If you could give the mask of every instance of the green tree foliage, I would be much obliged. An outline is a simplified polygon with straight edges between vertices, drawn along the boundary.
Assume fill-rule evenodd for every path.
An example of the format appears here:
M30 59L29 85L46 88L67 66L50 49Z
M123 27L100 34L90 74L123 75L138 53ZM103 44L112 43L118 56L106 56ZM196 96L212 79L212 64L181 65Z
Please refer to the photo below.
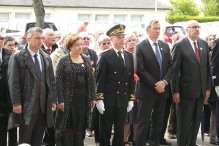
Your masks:
M172 14L173 15L183 15L198 16L200 12L198 7L194 0L170 0L171 5L172 9L170 15Z
M219 8L218 2L219 2L218 0L202 0L203 5L202 10L202 11L204 14L204 16L217 16Z

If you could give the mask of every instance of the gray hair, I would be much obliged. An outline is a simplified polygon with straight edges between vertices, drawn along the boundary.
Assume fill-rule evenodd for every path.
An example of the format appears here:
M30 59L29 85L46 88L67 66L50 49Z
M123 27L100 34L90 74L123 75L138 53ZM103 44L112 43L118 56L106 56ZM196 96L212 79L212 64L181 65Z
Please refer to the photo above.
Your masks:
M44 28L46 29L43 29L43 35L44 37L49 34L52 33L54 33L55 35L55 33L52 29L48 28Z
M187 29L188 28L193 24L199 24L199 22L195 20L190 20L188 21L187 22L185 28Z
M160 24L159 20L151 20L148 24L146 28L147 32L151 27L152 25L156 24Z
M38 27L34 27L30 28L27 32L27 38L33 37L32 36L35 31L36 32L43 33L42 29Z
M130 33L126 35L125 38L125 43L130 40L130 39L134 37L135 38L136 38L136 34L134 33Z
M110 38L105 34L101 34L103 35L100 35L97 41L98 44L101 44L102 42L108 40L106 41L110 41Z

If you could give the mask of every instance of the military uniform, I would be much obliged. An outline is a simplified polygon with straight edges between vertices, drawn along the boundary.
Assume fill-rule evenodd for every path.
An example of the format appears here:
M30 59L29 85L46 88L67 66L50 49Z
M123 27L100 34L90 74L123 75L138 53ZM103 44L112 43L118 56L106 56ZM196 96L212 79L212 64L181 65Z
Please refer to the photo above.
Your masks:
M129 101L134 100L133 91L134 93L134 71L133 58L132 54L122 49L122 54L124 62L124 65L119 63L118 50L114 48L112 48L107 51L103 53L97 65L97 92L96 97L97 103L101 100L103 101L105 110L103 114L100 114L100 146L110 146L110 141L112 126L114 123L114 136L112 146L123 146L123 141L125 117L127 112L127 108ZM107 36L118 35L124 35L124 29L125 29L124 25L116 25L107 32Z

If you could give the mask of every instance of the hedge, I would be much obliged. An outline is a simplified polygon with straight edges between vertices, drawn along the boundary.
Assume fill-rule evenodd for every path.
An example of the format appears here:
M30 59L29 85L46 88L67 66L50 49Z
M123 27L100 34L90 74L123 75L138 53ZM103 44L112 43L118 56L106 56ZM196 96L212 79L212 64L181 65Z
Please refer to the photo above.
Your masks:
M191 20L195 20L199 22L206 22L219 21L219 17L215 16L209 16L203 17L199 16L195 16L179 15L170 15L168 16L167 16L166 20L171 24L178 22Z

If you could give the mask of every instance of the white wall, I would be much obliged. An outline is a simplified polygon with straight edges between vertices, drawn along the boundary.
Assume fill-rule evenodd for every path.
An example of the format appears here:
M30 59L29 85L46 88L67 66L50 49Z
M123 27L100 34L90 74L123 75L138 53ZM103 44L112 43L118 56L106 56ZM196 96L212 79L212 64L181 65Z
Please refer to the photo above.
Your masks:
M98 27L102 27L103 29L107 29L106 27L113 24L113 16L117 14L122 14L126 15L126 22L121 22L121 23L130 25L133 24L130 19L131 19L131 15L143 15L143 18L142 23L145 24L152 19L157 19L161 21L161 23L165 22L166 10L159 10L156 14L154 10L149 9L145 10L141 9L113 9L83 8L63 8L49 7L45 7L45 12L50 14L50 18L49 21L51 21L55 22L58 27L63 31L75 31L77 26L78 27L81 23L82 22L78 22L78 14L90 14L91 16L90 25L90 29L94 29L92 28L96 26ZM15 13L30 13L30 17L29 20L33 21L35 20L35 16L34 11L32 7L14 7L0 6L0 13L4 13L6 12L10 14L9 17L9 21L15 21ZM109 15L109 17L108 24L98 24L98 26L95 22L95 15L98 14L104 14Z

